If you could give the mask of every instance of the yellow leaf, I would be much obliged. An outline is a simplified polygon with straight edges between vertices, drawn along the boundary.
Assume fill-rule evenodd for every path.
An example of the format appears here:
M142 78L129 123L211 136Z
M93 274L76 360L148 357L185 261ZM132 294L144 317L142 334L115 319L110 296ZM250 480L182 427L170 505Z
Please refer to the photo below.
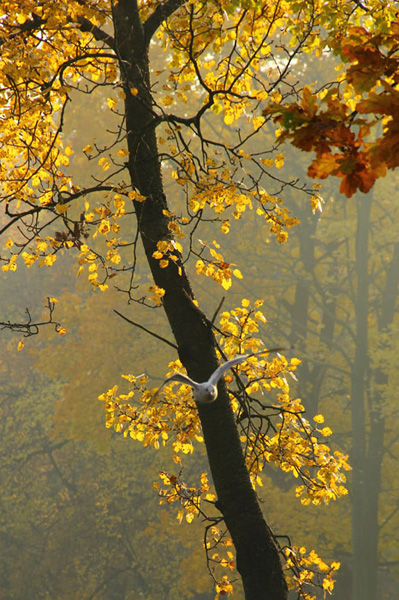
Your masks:
M225 234L229 233L230 228L230 224L229 221L225 220L227 221L223 221L221 228L222 233Z
M54 265L53 264L56 260L56 255L52 254L54 255L49 255L44 258L43 264L50 267L50 266Z
M255 131L256 130L259 129L263 124L265 121L265 117L263 116L257 116L252 119L252 123Z
M56 209L56 211L60 214L61 214L65 213L68 209L68 204L57 204Z
M268 92L261 90L263 91L258 91L254 92L254 94L258 100L264 100L268 98ZM269 45L267 48L270 49ZM262 53L264 53L263 51Z
M279 243L284 243L288 238L288 233L285 231L283 231L277 234L276 238Z
M313 213L314 215L317 209L320 212L322 212L322 204L321 199L319 196L313 195L310 199L311 209Z
M222 287L227 291L228 290L229 290L232 284L232 283L231 279L227 279L223 278L221 282Z
M112 110L114 109L117 103L117 102L115 98L108 97L106 102L109 109L110 108Z
M276 168L280 169L284 164L284 154L280 153L275 157L275 164Z
M280 92L274 91L276 92L272 92L269 97L273 102L277 103L281 102L282 98L282 94Z
M110 230L110 224L108 219L102 219L98 227L98 229L100 233L105 234L109 232Z
M18 343L17 350L18 352L22 350L24 347L24 341L22 340Z
M28 268L37 260L37 256L35 254L31 254L27 252L23 252L22 255L22 257L25 263Z
M36 251L37 252L43 252L47 249L48 243L43 240L38 241Z
M271 159L260 159L260 162L264 164L264 165L268 167L273 166L274 163L273 159L269 158Z
M324 437L328 437L328 436L332 435L332 431L330 427L324 427L324 428L320 430L320 432Z
M69 164L69 158L66 156L59 155L59 162L64 166L68 166ZM57 160L56 163L57 165Z

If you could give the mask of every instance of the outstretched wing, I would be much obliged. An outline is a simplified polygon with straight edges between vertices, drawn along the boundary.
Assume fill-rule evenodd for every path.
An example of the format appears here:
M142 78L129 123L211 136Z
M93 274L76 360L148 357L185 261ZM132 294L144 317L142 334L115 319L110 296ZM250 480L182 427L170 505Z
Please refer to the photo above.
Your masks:
M195 388L198 384L189 377L187 375L179 373L174 373L174 374L167 378L162 384L158 390L157 394L159 393L164 386L173 381L177 381L181 383L183 383L192 387Z
M199 385L194 381L186 375L179 373L175 373L167 378L158 389L154 395L149 405L152 406L158 402L158 396L163 387L169 383L173 381L177 381L193 387L194 389Z
M257 352L238 356L224 363L217 368L211 376L209 380L209 383L216 386L219 380L225 372L232 367L239 364L243 362L250 357L255 356L259 356L267 354L272 352L276 352L285 349L283 348L278 348L266 349Z
M180 383L185 383L186 385L190 385L195 388L197 384L197 382L192 380L188 375L184 375L184 373L173 373L173 375L172 375L166 379L165 380L161 386L162 387L168 383L172 381L180 381Z
M209 380L209 384L216 386L219 380L225 372L232 367L241 363L254 354L248 354L244 355L240 355L224 363L217 368L211 376Z

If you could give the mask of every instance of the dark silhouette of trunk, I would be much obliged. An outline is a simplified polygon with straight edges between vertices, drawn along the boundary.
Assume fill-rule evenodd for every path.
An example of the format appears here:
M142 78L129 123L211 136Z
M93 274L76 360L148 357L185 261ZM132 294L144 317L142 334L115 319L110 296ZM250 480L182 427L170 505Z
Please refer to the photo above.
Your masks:
M150 86L148 51L149 38L163 19L182 3L175 1L160 5L145 25L140 22L137 5L134 0L119 0L113 11L116 43L120 67L126 95L125 103L127 139L129 154L129 170L133 186L147 199L143 202L134 202L139 231L146 255L155 283L165 290L164 308L176 341L180 359L193 379L204 382L218 365L213 334L209 321L193 302L194 295L182 263L170 261L168 267L161 269L153 254L157 249L157 242L171 238L168 230L167 203L163 188L156 140L153 107ZM287 596L287 590L278 553L250 482L226 388L222 381L219 387L219 398L215 403L198 407L211 471L221 511L233 540L237 557L237 568L242 578L247 600L284 600ZM139 91L135 96L130 93L132 87Z

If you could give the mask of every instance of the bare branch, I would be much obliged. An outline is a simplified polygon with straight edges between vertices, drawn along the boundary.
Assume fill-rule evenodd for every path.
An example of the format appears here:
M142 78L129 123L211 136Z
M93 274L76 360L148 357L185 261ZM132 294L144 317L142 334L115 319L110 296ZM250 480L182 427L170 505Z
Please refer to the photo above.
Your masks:
M114 310L115 313L126 321L140 329L144 330L145 332L162 341L176 350L179 348L174 344L168 340L157 334L148 329L140 324L136 323L120 313L115 309Z
M56 332L60 332L61 328L61 324L58 322L53 320L53 315L55 304L50 298L47 298L47 304L46 309L48 312L48 320L33 322L29 309L26 307L27 321L24 323L20 323L8 321L6 322L0 322L0 330L7 329L11 330L12 332L23 333L24 337L29 337L38 334L41 327L52 324L54 327Z
M223 296L217 307L211 320L212 325L214 325L214 323L219 312L224 302L225 298L225 296Z

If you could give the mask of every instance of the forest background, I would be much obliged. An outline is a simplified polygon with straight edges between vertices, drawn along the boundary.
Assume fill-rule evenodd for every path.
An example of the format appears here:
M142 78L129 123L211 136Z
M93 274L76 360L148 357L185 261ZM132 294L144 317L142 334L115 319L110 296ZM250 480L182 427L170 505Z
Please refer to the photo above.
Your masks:
M247 206L235 206L236 218L202 214L189 238L198 255L188 269L195 282L195 293L202 310L218 320L236 307L245 310L261 299L266 320L258 318L259 336L267 347L294 348L284 353L302 360L290 383L291 395L302 399L308 418L331 427L330 446L350 456L349 494L328 505L301 504L295 496L296 482L291 475L266 464L258 493L270 527L300 547L313 548L328 562L341 562L332 597L337 600L394 599L397 587L398 476L396 335L399 268L397 173L349 182L341 175L341 193L333 177L315 185L308 176L327 176L315 168L307 172L312 157L302 151L315 147L277 145L276 126L281 136L305 125L294 120L312 109L308 89L328 90L341 75L340 56L314 49L314 54L292 56L288 84L300 80L301 106L277 90L269 105L258 104L258 112L217 119L204 120L203 129L228 145L249 124L252 134L244 151L259 157L267 148L268 196L282 199L286 212L277 230ZM1 332L1 437L0 598L209 599L215 596L202 547L203 523L186 512L161 504L153 484L159 472L179 472L168 444L158 452L112 430L121 426L105 429L104 404L96 399L121 381L121 374L146 374L152 388L160 385L177 353L171 346L118 316L114 310L170 341L169 327L160 308L159 289L153 287L151 308L115 289L112 276L104 290L86 273L77 278L76 260L59 232L59 258L39 265L46 253L38 248L17 269L2 269L1 318L6 328ZM68 176L85 188L118 170L124 151L119 139L112 156L111 141L119 130L118 97L101 85L82 97L72 86L61 138ZM384 2L384 17L378 21L378 2L369 7L374 9L369 44L384 53L383 75L357 89L350 100L358 103L378 86L391 85L393 99L397 82L394 68L398 34ZM165 159L164 185L173 213L186 203L186 189ZM184 480L199 482L208 469L202 444L184 462ZM170 83L163 74L164 53L155 43L152 49L153 71L170 102ZM369 26L363 5L342 2L339 9L350 16L351 26ZM147 269L137 260L134 297L153 286ZM390 112L374 112L374 139L387 130ZM13 251L8 228L4 230L2 258L5 267L12 265L5 251ZM283 62L281 45L275 52L274 69L284 69ZM204 260L208 251L218 267L207 274ZM195 91L186 89L189 109L197 110ZM355 118L349 111L342 118L346 134ZM350 146L342 131L333 142L337 147ZM38 336L27 326L30 314L33 323L41 322ZM173 140L164 155L180 155ZM32 11L14 22L22 28ZM83 202L82 209L89 224L94 221ZM100 252L102 240L92 240L93 247ZM243 597L237 580L233 594ZM121 272L116 287L126 285ZM5 211L2 226L7 226L10 217ZM231 266L230 282L222 275ZM330 117L338 106L329 105ZM230 571L227 559L221 566Z

